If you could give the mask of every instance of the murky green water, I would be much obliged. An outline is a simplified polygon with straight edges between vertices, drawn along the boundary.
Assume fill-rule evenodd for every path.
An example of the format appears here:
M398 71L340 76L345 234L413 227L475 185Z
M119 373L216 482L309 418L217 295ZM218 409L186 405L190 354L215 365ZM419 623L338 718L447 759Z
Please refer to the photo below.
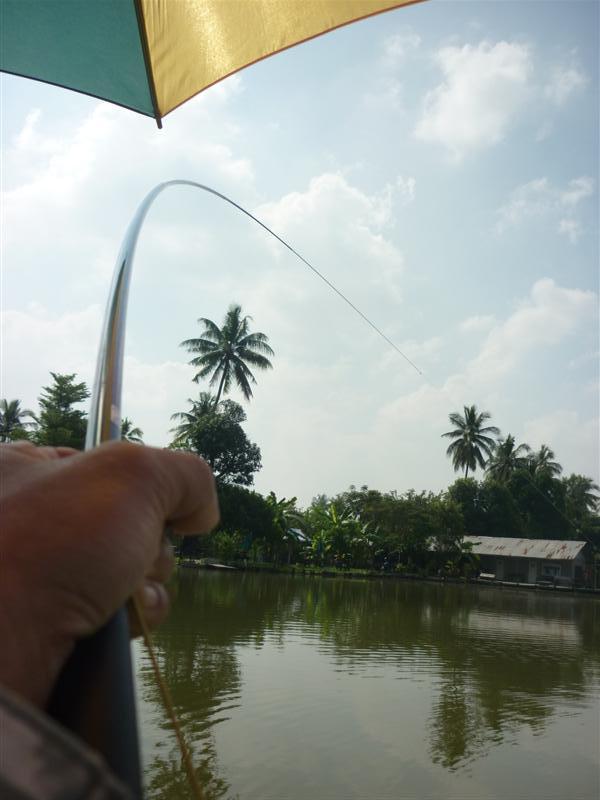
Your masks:
M177 595L171 618L155 636L161 664L194 755L207 798L341 800L360 798L528 799L595 800L600 796L600 602L596 599L478 588L389 581L351 581L180 570L174 587ZM188 797L186 781L172 733L167 727L145 654L138 650L140 710L149 797L167 800Z

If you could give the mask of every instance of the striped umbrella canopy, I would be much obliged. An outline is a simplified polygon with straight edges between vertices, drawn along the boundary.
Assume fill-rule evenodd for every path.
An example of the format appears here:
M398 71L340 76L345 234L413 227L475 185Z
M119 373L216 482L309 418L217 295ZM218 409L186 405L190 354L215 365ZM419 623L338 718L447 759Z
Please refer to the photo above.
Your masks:
M0 0L0 70L64 87L112 102L156 119L159 128L164 116L201 91L249 65L285 49L357 20L420 0L99 0Z

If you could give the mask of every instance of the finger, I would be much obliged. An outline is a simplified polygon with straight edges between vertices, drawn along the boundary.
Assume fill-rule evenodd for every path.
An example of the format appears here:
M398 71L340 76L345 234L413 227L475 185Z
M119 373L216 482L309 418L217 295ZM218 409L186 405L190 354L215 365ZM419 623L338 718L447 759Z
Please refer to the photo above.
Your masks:
M12 452L36 460L52 460L76 454L80 452L73 448L65 447L38 446L31 442L24 440L7 443L2 446Z
M2 444L2 448L13 450L23 450L28 449L35 448L35 445L31 442L27 440L19 440L14 442L7 442Z
M148 580L135 592L136 604L128 604L129 625L131 637L135 638L143 635L143 629L139 619L138 610L143 615L143 619L148 629L152 630L163 622L167 616L170 608L170 599L167 591L163 584L157 581Z
M72 448L66 447L59 447L42 446L38 447L35 447L31 453L31 457L41 460L56 460L68 456L74 455L80 452Z
M109 442L79 455L77 469L73 474L78 481L88 479L93 475L97 483L101 475L126 491L131 501L139 502L148 508L152 508L156 519L162 520L161 534L166 524L183 534L196 534L210 531L218 523L219 513L215 482L210 468L204 460L193 454L146 447L124 442ZM67 467L71 460L67 459Z
M128 446L134 448L133 459L140 453L140 459L148 461L146 489L161 501L164 518L176 533L192 535L209 532L217 523L219 519L218 502L214 478L211 469L205 461L194 454L149 448L140 448L133 445Z
M55 448L56 453L59 458L70 457L68 456L77 455L80 451L74 448L64 446L60 446Z
M162 542L158 556L152 567L151 571L148 574L146 578L165 583L171 575L173 571L175 563L174 553L172 545L166 539Z

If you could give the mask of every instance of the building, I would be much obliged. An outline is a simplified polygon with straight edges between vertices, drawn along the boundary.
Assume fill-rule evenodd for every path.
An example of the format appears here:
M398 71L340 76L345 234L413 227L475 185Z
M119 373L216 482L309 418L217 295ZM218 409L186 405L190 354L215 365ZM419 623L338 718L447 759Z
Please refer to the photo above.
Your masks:
M479 557L479 572L491 579L533 584L544 582L549 582L559 585L586 584L586 563L584 553L585 541L533 539L476 536L467 536L464 541L472 544L472 552Z

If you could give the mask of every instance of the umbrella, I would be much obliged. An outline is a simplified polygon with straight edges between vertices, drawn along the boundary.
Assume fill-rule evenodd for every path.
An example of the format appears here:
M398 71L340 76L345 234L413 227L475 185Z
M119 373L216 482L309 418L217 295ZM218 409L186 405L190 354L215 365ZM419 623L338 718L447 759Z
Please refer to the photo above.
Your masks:
M0 0L0 70L64 87L112 102L156 119L159 128L164 116L201 91L241 69L266 57L344 25L419 0L103 0L99 2L63 0Z
M357 20L421 0L99 0L0 0L0 71L50 83L105 100L154 118L161 128L163 116L208 87L251 64L290 47ZM141 796L134 696L126 617L122 610L99 633L79 646L60 677L48 711L104 754L111 767L130 787L135 797ZM117 263L107 310L86 443L86 448L120 436L118 413L120 409L121 375L127 290L137 235L150 204L167 183L154 188L142 203L127 232Z

